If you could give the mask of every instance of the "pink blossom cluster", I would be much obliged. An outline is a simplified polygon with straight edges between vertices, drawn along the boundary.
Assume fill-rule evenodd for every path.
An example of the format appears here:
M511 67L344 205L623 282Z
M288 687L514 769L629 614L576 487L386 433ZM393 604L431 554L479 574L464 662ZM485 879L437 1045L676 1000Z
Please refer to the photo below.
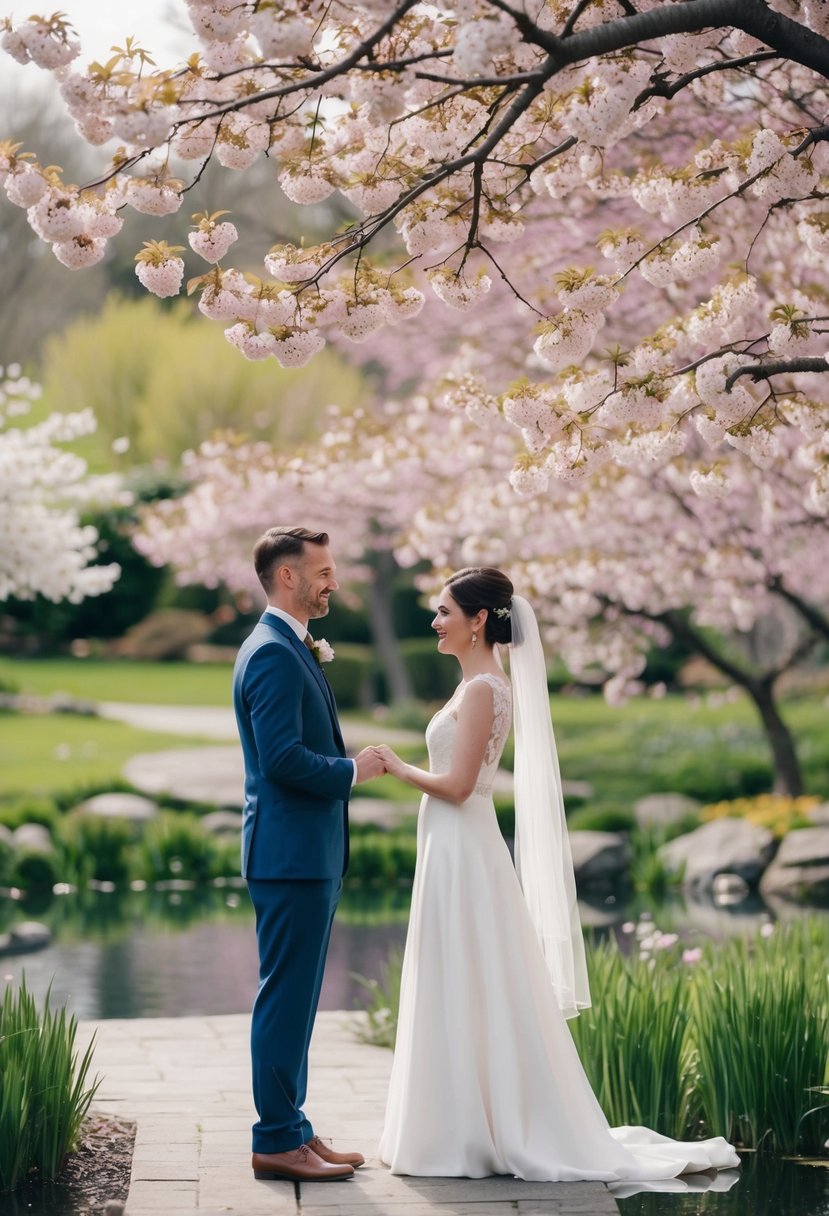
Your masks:
M354 5L318 0L185 0L195 52L178 67L157 67L129 37L109 62L76 70L77 44L65 16L6 23L2 46L14 57L56 74L63 100L86 140L97 146L114 137L122 145L93 188L76 188L11 144L0 146L0 178L11 203L25 207L33 229L70 268L94 264L131 209L163 219L181 206L185 190L212 159L228 171L244 172L267 157L283 195L300 207L337 197L353 218L342 228L336 219L319 242L264 250L261 280L226 262L238 231L230 220L198 219L189 250L210 268L190 279L203 312L222 322L229 341L246 357L302 366L329 341L363 345L367 362L407 343L393 332L407 329L431 293L464 321L443 320L432 348L452 346L437 378L475 357L500 377L488 390L505 392L514 373L543 383L552 398L612 371L613 395L584 390L593 402L540 447L539 429L528 427L527 459L513 477L525 493L555 479L572 482L609 463L628 469L694 439L732 442L762 464L778 458L773 432L793 426L775 402L784 395L819 405L827 310L813 262L829 245L826 200L829 90L818 63L829 52L824 6L779 0L788 22L785 37L769 22L764 43L739 23L710 27L680 0L646 1L652 37L642 42L641 23L615 0L512 7L495 0L449 0L438 8L422 0L393 10L379 0ZM159 237L137 254L136 274L148 291L169 297L185 285L185 261ZM702 367L736 359L747 371L710 394ZM810 448L814 493L822 494L823 466ZM410 347L420 350L422 331L413 325Z

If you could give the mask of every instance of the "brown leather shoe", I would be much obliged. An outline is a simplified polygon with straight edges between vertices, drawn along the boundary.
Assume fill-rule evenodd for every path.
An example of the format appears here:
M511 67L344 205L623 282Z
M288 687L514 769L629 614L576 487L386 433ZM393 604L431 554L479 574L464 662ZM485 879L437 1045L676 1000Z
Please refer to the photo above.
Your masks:
M310 1149L325 1161L336 1165L347 1164L356 1169L365 1164L365 1159L358 1151L342 1153L338 1152L321 1140L320 1136L316 1135L306 1144Z
M254 1177L259 1180L287 1179L312 1182L345 1179L351 1177L354 1171L350 1164L328 1163L306 1144L296 1149L274 1154L252 1153L252 1164Z

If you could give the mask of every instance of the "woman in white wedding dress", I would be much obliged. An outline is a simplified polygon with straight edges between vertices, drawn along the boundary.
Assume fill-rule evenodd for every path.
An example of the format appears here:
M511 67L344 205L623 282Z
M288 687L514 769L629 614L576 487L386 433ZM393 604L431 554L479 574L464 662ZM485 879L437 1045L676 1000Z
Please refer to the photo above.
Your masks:
M541 645L533 611L501 571L475 567L453 575L443 588L434 622L440 653L457 657L462 669L462 683L426 729L430 771L404 764L389 747L380 748L387 770L423 792L419 816L417 864L403 968L398 1029L380 1157L398 1175L479 1177L502 1173L536 1181L602 1180L608 1182L669 1179L684 1173L739 1166L737 1152L721 1137L695 1142L677 1142L643 1127L610 1128L586 1077L565 1020L590 1003ZM494 646L511 642L510 663L516 713L516 868L498 828L491 788L512 720L512 692Z

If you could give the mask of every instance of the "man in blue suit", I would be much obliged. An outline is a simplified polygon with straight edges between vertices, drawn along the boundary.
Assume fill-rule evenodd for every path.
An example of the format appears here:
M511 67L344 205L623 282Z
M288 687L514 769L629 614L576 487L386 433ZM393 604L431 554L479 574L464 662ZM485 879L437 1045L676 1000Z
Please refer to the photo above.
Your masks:
M302 1109L306 1096L309 1046L318 1002L332 922L348 860L348 802L352 785L382 774L383 763L371 747L347 759L335 702L307 627L309 619L327 615L330 594L338 588L328 535L299 528L272 528L256 541L254 566L268 598L268 607L238 653L233 680L234 707L244 755L245 789L241 864L255 909L261 981L253 1009L251 1039L254 1101L259 1118L253 1127L253 1167L256 1178L285 1178L314 1181L350 1177L364 1159L359 1153L337 1153L317 1136Z

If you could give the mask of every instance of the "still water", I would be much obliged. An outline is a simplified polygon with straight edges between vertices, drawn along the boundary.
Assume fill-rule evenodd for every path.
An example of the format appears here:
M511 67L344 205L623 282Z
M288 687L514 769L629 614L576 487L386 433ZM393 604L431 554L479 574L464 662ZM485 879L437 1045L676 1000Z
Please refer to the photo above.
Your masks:
M80 1019L94 1019L229 1014L249 1011L256 992L258 977L254 916L245 887L186 891L96 892L58 896L42 907L15 908L14 919L29 917L47 925L53 933L52 944L36 952L0 957L0 979L17 984L24 973L28 988L41 1000L51 985L52 1005L64 1005ZM359 1007L359 996L364 990L355 976L378 977L393 945L404 941L408 896L405 892L400 899L363 903L350 897L343 900L334 926L320 1004L321 1009L351 1009Z
M92 891L50 897L40 905L0 902L0 933L17 920L34 919L47 925L54 935L50 946L32 953L0 956L0 979L17 984L24 972L29 989L40 999L51 986L53 1004L63 1004L80 1019L228 1014L248 1011L258 984L254 915L244 885L219 888L104 892ZM356 977L379 978L390 950L404 941L410 893L403 891L365 896L346 890L335 919L321 999L322 1010L359 1008L365 990ZM592 903L579 901L583 927L599 936L616 933L624 950L630 943L620 926L646 916L666 932L676 932L687 944L759 932L763 924L801 913L794 907L771 909L755 898L733 906L717 906L709 900L676 899L658 904L643 899L625 904L609 895Z

